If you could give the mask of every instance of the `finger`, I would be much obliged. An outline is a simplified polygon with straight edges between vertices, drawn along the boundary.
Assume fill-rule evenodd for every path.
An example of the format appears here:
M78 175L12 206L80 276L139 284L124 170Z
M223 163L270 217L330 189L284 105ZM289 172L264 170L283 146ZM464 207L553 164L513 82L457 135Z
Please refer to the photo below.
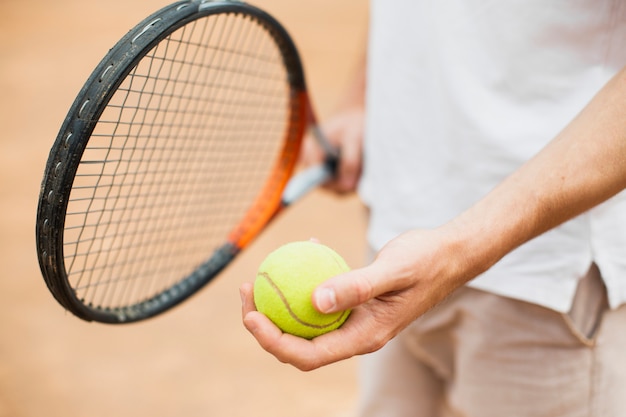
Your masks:
M308 371L361 354L371 352L378 349L384 344L384 340L379 341L368 332L364 331L362 323L366 317L365 311L355 310L348 321L341 328L310 340L283 333L264 316L257 312L251 312L245 318L244 322L249 330L263 348L283 363L288 363L303 371Z
M256 311L256 307L254 302L253 293L253 283L243 283L240 287L240 293L242 305L242 319L248 313L252 311Z
M280 361L284 363L288 363L302 370L310 370L317 366L312 364L318 362L311 359L315 356L314 349L312 349L312 341L284 333L268 318L257 311L250 311L244 316L243 321L246 328L254 337L262 348L274 356Z
M402 289L394 279L386 274L384 269L374 263L369 266L351 271L331 278L318 286L313 292L312 303L317 310L323 313L332 313L354 308L372 299L388 292Z
M355 190L359 180L361 172L361 151L360 142L353 140L348 142L350 145L343 146L341 150L341 157L337 182L338 191L345 192L350 192Z
M299 160L299 164L304 168L316 165L323 163L324 157L323 151L317 143L316 139L311 135L307 135L304 139L300 153Z
M244 314L243 321L245 327L259 342L264 347L269 343L267 342L278 338L282 335L282 331L277 327L264 315L256 310L252 310Z

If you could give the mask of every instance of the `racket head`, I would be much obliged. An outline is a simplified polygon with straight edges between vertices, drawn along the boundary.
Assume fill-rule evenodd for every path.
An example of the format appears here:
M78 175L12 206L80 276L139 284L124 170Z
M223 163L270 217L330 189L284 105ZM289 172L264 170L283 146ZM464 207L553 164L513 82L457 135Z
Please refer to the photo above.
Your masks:
M108 323L126 323L146 319L174 307L208 283L234 259L281 209L281 194L293 172L304 133L312 117L298 51L285 29L270 14L242 2L180 1L155 12L127 33L106 55L87 80L70 109L49 154L41 187L36 225L37 252L41 271L49 290L63 307L84 320Z

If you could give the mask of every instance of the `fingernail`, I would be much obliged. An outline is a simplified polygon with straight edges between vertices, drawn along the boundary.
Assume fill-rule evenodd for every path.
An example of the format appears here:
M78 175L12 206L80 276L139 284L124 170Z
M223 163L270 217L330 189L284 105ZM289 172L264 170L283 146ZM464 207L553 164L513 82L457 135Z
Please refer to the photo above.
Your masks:
M329 313L333 311L336 307L336 295L334 289L330 288L322 288L316 292L316 302L317 306L322 313Z

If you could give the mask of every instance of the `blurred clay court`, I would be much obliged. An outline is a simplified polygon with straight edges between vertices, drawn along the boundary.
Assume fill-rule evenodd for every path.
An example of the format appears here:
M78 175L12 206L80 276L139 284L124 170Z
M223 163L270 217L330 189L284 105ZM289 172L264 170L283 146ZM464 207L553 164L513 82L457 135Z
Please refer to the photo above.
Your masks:
M39 272L35 250L35 216L40 183L48 153L72 101L96 64L115 42L144 17L169 3L165 0L59 0L51 3L38 0L0 0L0 207L0 417L51 417L294 416L350 416L356 397L356 359L305 374L278 362L261 349L240 323L239 283L253 280L257 265L270 250L285 242L316 237L338 250L353 267L362 264L363 255L364 220L358 200L354 197L336 197L318 191L305 198L282 217L216 281L181 306L164 315L142 323L114 326L83 322L63 310L50 295ZM258 0L253 3L274 15L291 33L300 49L314 103L321 119L331 113L352 70L366 37L367 0L356 0L303 2L290 0Z

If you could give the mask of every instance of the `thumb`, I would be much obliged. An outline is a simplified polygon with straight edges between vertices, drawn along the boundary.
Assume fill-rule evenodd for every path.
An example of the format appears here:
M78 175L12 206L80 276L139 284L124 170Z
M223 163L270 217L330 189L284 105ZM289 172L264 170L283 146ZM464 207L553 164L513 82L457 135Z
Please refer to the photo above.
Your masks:
M329 279L318 286L314 291L312 297L312 303L317 310L323 313L331 313L351 309L376 297L392 290L391 283L386 279L380 268L373 264L367 267L356 269Z

